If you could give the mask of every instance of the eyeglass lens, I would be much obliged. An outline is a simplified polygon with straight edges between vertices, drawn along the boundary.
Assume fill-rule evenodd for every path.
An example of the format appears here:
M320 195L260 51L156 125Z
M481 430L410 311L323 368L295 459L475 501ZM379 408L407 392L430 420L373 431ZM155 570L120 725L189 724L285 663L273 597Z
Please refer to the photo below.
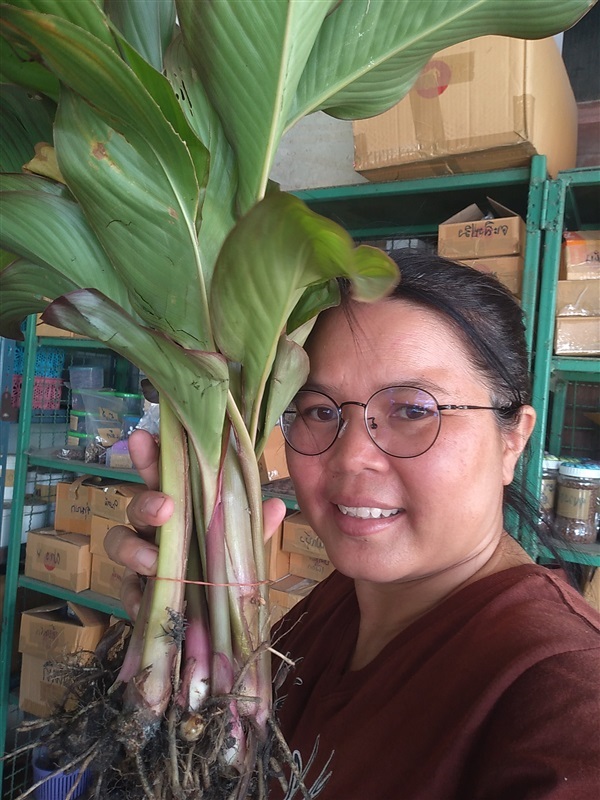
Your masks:
M364 409L364 422L370 437L380 449L392 456L409 458L422 454L434 444L440 429L440 415L435 398L424 390L411 387L391 387L379 391L370 398ZM334 442L343 426L345 409L340 409L334 401L325 394L302 389L281 417L281 426L285 439L294 450L305 455L317 455L326 451Z

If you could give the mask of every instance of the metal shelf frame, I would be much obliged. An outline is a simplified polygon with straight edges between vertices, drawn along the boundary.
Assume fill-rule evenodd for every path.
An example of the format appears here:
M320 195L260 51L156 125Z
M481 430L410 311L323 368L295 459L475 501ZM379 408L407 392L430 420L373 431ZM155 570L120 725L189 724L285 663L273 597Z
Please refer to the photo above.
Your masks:
M591 357L557 356L553 354L557 287L563 230L600 229L600 168L586 168L559 173L556 179L547 182L545 208L541 227L545 231L541 267L540 294L535 329L536 333L533 369L533 405L537 414L536 426L532 437L526 474L527 486L535 498L540 495L543 453L547 441L554 455L559 455L560 438L564 417L568 384L573 381L600 382L600 358ZM600 567L600 553L591 549L582 562ZM579 561L577 553L568 548L563 553L569 561ZM550 412L551 393L553 401Z

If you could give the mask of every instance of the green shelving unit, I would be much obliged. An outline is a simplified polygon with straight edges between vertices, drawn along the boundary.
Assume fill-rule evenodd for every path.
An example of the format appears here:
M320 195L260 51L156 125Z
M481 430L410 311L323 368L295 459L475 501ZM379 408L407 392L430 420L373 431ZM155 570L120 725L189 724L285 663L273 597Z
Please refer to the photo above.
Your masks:
M545 447L556 456L585 455L596 460L600 459L597 443L598 435L591 421L587 427L589 447L585 452L575 451L566 444L569 430L564 421L569 391L576 393L583 385L597 386L600 382L600 357L558 356L554 354L554 334L556 318L556 298L563 230L600 229L600 168L586 168L560 173L555 180L548 181L545 190L544 211L541 226L545 238L541 263L540 296L535 328L536 333L533 369L533 402L538 418L531 445L531 453L527 467L527 484L534 496L539 496L541 484L543 451ZM600 545L596 544L562 547L558 549L565 560L600 567ZM548 554L540 551L541 557Z
M25 332L23 368L18 429L18 444L15 462L12 510L6 561L6 570L0 646L0 751L5 752L8 719L11 711L10 684L11 654L15 627L18 623L16 617L16 602L18 589L32 590L56 598L72 601L121 618L127 617L120 602L91 591L77 593L23 576L19 572L24 548L20 544L28 469L38 467L68 474L89 474L109 477L122 481L142 481L135 470L113 470L104 466L57 458L54 453L57 447L41 449L36 447L34 428L40 426L32 424L35 378L36 349L41 346L63 348L71 352L90 353L101 358L104 351L112 360L111 380L117 388L124 389L128 364L121 358L110 354L106 347L97 342L80 339L46 337L39 339L36 335L36 319L32 315L27 322ZM16 797L25 787L21 778L17 780L15 770L26 773L22 763L15 763L3 782L4 762L0 761L0 783L4 790L3 797ZM60 426L50 415L39 420L49 420L48 426L55 429L58 439L66 434L66 421ZM13 795L12 785L20 789Z

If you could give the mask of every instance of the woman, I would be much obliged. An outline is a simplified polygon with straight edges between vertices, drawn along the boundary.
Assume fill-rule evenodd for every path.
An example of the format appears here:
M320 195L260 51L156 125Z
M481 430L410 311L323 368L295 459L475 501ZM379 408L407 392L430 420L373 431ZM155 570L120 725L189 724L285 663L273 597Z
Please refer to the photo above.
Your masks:
M393 297L372 305L345 302L321 316L307 344L311 367L308 381L282 419L289 467L301 510L322 540L337 571L285 617L274 633L277 647L297 662L295 668L277 678L280 722L312 796L330 800L456 800L542 798L581 800L597 798L600 785L598 680L600 661L600 631L597 616L557 572L538 567L504 528L504 506L519 458L534 426L521 312L509 293L494 278L435 257L411 254L400 261L402 280ZM151 574L155 549L122 530L115 530L107 548L112 556L143 573ZM136 526L159 524L170 514L170 499L149 491L131 508ZM155 483L155 452L143 440L140 467ZM280 521L281 505L270 503L264 508L267 529ZM297 798L294 779L287 794L274 785L273 798Z

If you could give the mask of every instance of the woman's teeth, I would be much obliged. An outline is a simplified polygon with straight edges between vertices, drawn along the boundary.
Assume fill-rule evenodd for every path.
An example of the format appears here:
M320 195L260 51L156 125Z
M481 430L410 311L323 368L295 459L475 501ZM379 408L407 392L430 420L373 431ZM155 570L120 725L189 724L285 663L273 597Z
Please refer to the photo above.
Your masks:
M376 519L382 517L387 518L395 515L399 513L401 509L385 509L373 507L349 507L337 504L339 509L344 515L366 519L370 518L374 518Z

